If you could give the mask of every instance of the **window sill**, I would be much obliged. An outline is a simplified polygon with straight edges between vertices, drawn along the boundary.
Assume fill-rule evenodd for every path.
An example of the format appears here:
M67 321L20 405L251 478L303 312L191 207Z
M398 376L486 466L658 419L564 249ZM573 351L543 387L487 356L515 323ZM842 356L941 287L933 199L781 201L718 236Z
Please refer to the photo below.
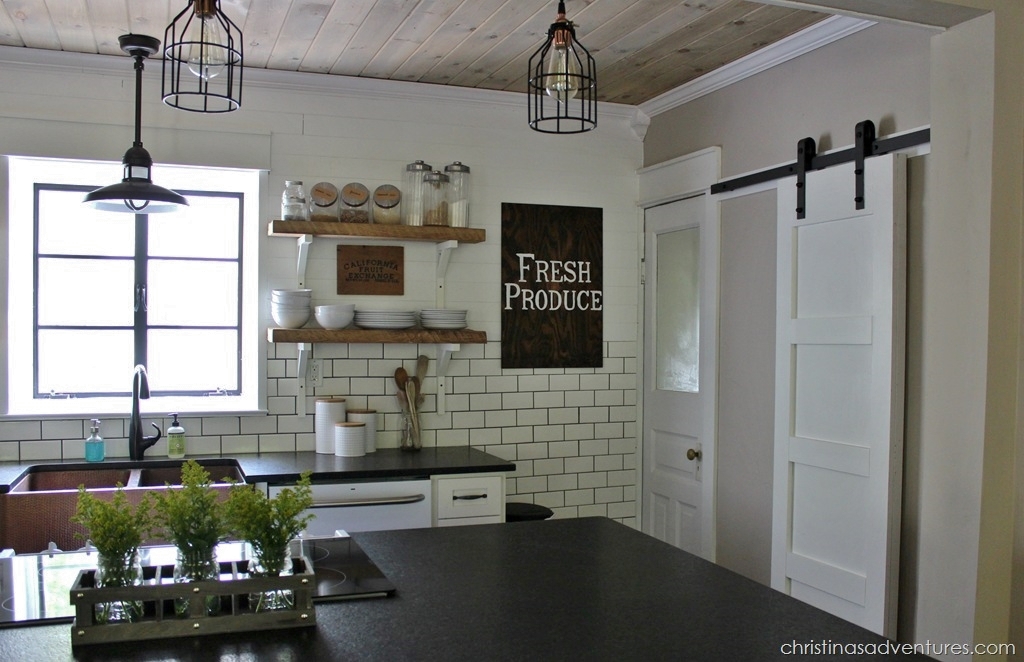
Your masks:
M35 401L19 406L11 406L7 413L0 414L0 420L24 420L94 418L129 418L131 410L131 400L127 398L110 399L106 398L83 398L79 399ZM144 418L162 417L173 411L188 417L210 416L262 416L268 413L265 408L261 408L250 398L237 398L233 403L230 396L215 398L190 399L186 398L152 398L141 401L141 413Z

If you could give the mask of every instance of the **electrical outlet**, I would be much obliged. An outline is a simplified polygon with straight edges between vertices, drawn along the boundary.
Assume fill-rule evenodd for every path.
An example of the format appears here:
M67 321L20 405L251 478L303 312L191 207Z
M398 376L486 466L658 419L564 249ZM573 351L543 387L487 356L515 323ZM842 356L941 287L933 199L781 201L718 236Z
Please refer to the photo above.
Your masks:
M315 388L323 385L323 371L322 360L315 359L310 361L310 380Z

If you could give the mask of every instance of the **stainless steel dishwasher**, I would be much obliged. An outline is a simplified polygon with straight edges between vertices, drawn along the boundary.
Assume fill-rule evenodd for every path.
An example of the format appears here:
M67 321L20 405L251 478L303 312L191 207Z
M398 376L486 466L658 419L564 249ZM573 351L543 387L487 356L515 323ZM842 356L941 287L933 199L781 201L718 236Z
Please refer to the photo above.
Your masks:
M407 479L373 482L353 482L329 484L316 484L312 486L314 504L310 510L315 516L306 529L306 536L329 536L340 530L350 532L418 528L430 528L432 521L432 492L430 479ZM285 485L271 485L268 489L269 496L274 497Z

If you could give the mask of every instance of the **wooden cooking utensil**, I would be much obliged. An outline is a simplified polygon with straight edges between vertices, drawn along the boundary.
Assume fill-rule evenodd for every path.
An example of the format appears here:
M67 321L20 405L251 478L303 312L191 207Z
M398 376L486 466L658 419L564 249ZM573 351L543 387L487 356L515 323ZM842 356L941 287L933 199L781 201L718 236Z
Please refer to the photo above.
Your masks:
M422 388L427 372L429 358L425 355L420 355L417 360L416 375L418 389L417 407L422 406L424 399Z
M396 369L395 374L395 380L399 390L401 391L405 391L409 378L407 371L401 366Z

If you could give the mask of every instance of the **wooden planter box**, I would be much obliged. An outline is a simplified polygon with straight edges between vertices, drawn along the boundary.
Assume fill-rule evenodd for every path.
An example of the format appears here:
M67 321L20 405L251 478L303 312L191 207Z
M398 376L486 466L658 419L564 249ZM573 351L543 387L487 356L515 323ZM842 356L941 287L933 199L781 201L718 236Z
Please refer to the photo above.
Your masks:
M70 598L76 614L71 630L72 646L103 643L299 627L316 626L316 615L312 600L316 586L312 566L307 557L292 557L293 575L278 577L250 577L247 572L248 561L220 562L222 580L173 584L173 565L147 566L143 568L143 584L138 586L101 588L95 587L95 570L80 571L70 591ZM143 617L136 622L96 623L95 605L118 601L139 601L143 603ZM254 612L249 603L249 594L276 590L288 590L294 593L294 609ZM219 615L207 616L206 599L215 595L220 601L221 609ZM179 617L175 610L175 601L178 597L189 600L189 615Z

